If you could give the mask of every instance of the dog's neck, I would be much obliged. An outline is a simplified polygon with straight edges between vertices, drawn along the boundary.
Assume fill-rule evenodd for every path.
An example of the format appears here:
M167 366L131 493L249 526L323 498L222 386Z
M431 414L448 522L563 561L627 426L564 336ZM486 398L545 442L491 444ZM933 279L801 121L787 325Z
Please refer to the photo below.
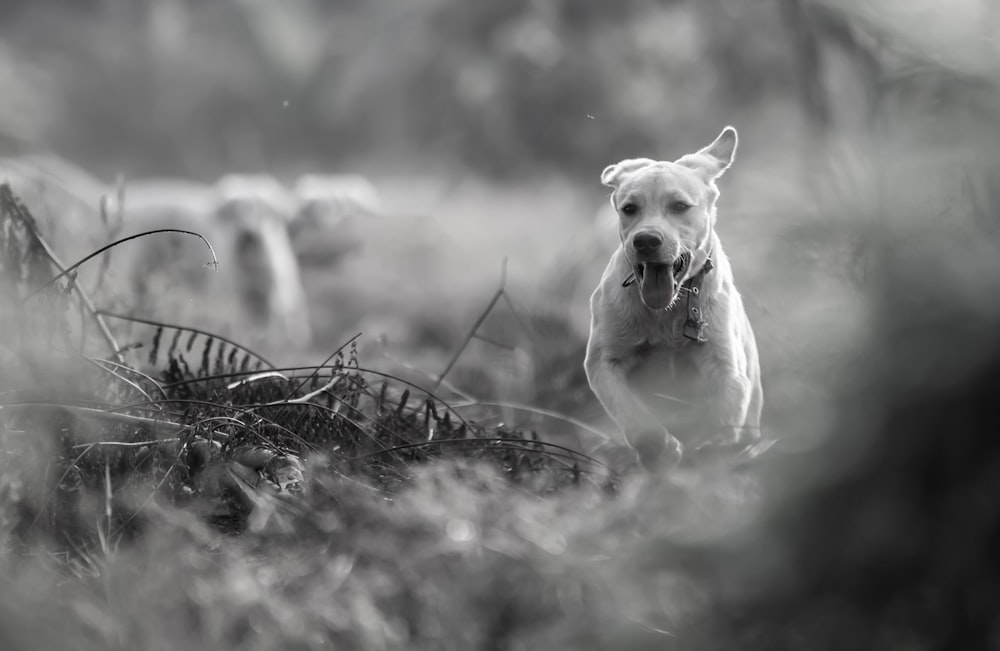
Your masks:
M683 281L681 292L674 304L665 309L653 310L641 303L634 275L625 256L621 256L624 274L623 286L636 286L631 290L633 300L640 304L643 311L656 320L673 322L682 321L678 325L684 337L692 342L703 343L708 341L706 334L706 315L705 304L711 301L711 297L718 286L716 269L723 254L718 236L713 231L708 238L705 248L694 252L690 267L696 271Z
M701 293L706 275L711 272L714 267L712 256L712 251L709 251L700 269L681 285L686 290L684 299L685 307L685 319L683 333L687 339L701 343L708 341L705 331L706 323L702 306Z

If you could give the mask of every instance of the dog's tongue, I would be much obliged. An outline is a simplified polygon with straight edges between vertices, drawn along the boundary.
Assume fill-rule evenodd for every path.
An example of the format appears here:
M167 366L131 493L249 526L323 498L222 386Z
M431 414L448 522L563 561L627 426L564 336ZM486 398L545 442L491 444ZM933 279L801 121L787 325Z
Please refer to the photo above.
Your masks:
M651 309L662 309L668 306L674 294L674 278L670 264L646 263L643 267L643 271L639 283L640 294L642 302Z

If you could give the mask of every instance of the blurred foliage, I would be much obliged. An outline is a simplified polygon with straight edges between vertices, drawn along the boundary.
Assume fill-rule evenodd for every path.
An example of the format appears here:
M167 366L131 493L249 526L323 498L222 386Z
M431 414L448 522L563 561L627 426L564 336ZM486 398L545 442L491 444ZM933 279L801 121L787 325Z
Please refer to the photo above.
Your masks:
M0 40L7 64L0 76L17 102L0 113L0 136L22 149L53 148L97 170L213 175L233 169L348 166L373 159L458 167L495 175L518 176L553 170L590 174L613 158L673 149L691 129L765 120L789 130L788 116L801 112L830 113L831 93L808 83L821 74L821 40L830 41L855 58L865 53L855 38L857 20L805 0L767 0L751 3L717 0L701 2L637 0L622 2L520 0L482 5L449 0L375 1L288 0L279 4L258 0L203 3L193 0L96 0L89 2L5 2ZM850 104L857 100L835 88L838 102Z
M998 49L993 4L976 0L957 3L764 0L757 2L517 2L480 5L441 0L275 3L116 2L4 2L0 70L12 101L0 108L0 132L23 147L54 146L96 169L207 175L232 167L378 164L444 164L483 173L525 174L554 169L591 174L615 156L688 147L708 122L735 121L751 143L749 161L726 176L719 228L734 260L763 351L772 429L787 435L773 456L738 472L635 478L612 499L585 485L543 499L481 467L416 464L417 478L390 498L357 477L311 466L303 497L281 526L228 539L170 506L150 509L149 534L132 546L115 540L75 550L70 560L42 552L0 554L0 648L371 648L721 649L969 649L997 647L998 440L995 429L1000 228ZM481 192L449 204L448 235L476 230L480 247L441 246L453 261L406 238L407 255L373 249L370 260L391 259L412 274L398 293L363 290L366 316L387 304L403 329L440 333L450 307L472 305L485 255L502 250L499 223L537 260L564 226L555 219L525 227L575 197L519 186L515 204ZM77 516L98 535L113 475L103 463L106 479ZM19 486L0 485L0 536L12 538ZM51 455L38 454L37 465L13 459L20 469L52 482ZM555 345L549 358L531 359L543 384L556 385ZM5 437L32 440L4 404ZM398 408L383 415L427 428L428 416ZM541 338L571 342L561 324L531 323L555 331ZM393 289L393 271L380 268L377 287ZM7 360L8 379L31 380ZM810 186L800 183L800 166L813 174Z

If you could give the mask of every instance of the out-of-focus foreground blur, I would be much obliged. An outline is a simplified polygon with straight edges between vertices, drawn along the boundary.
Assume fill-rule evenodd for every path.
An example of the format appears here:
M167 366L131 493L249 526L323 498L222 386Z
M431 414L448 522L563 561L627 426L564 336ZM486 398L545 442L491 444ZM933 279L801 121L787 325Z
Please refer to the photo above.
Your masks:
M109 539L112 469L100 467L79 537L39 537L56 483L44 454L26 453L25 402L51 403L54 369L24 363L11 333L0 330L0 648L719 649L968 649L1000 646L1000 570L991 553L1000 542L1000 439L995 437L1000 370L1000 11L991 1L650 0L472 3L455 0L224 0L6 0L0 9L0 175L24 201L60 260L69 265L114 239L156 228L185 229L208 237L216 257L194 236L178 234L129 242L82 266L77 281L106 312L216 331L283 365L317 364L356 334L360 364L430 388L447 369L440 391L476 407L489 425L533 430L543 440L589 451L611 427L582 375L590 294L618 240L599 171L627 156L673 159L708 144L727 123L740 131L735 164L720 181L718 229L757 336L764 374L765 428L778 445L745 469L630 479L614 497L576 486L540 498L505 483L493 470L421 466L389 503L338 472L315 472L312 488L283 526L224 537L195 512L157 503L136 538ZM90 326L76 355L107 357L106 340ZM0 304L0 327L14 327L10 314L43 302L22 296ZM45 425L55 451L68 430L59 419ZM122 345L135 334L108 316ZM101 441L75 442L82 458Z

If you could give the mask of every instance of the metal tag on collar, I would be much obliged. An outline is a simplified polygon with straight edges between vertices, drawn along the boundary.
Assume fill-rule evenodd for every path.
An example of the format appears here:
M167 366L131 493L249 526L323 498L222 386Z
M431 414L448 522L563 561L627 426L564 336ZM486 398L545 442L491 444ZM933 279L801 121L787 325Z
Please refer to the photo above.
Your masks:
M708 341L705 331L706 321L693 318L689 315L685 322L683 330L683 335L689 339L700 343L704 343Z
M687 299L687 312L683 330L683 334L686 338L700 343L704 343L708 341L705 330L707 323L703 317L701 310L700 301L698 296L697 287L691 287L689 291Z
M706 274L713 269L711 258L707 258L701 270L689 281L687 300L687 313L682 334L687 338L700 343L704 343L708 341L705 331L707 323L701 312L700 289L701 281Z

